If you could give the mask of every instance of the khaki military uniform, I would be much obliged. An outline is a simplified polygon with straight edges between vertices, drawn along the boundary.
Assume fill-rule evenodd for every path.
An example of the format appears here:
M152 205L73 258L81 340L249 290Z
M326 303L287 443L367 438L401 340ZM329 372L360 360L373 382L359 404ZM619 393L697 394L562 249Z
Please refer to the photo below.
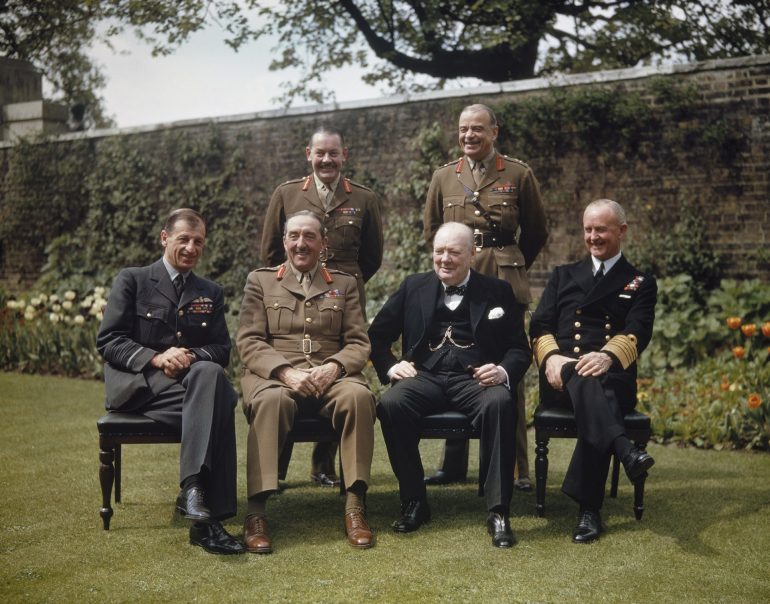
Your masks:
M270 200L262 231L261 258L264 266L274 266L280 264L286 258L282 240L283 230L287 217L302 210L309 210L320 216L324 225L327 229L328 245L326 256L322 259L324 266L356 276L362 308L365 312L365 284L381 266L383 253L383 240L380 203L378 196L372 190L341 177L328 210L320 200L312 174L302 179L292 180L277 187Z
M537 181L529 166L521 161L496 154L494 163L487 167L483 180L476 186L466 157L449 163L435 171L428 191L424 215L425 237L430 242L441 224L452 221L465 224L476 231L476 243L492 243L495 236L501 241L512 241L502 246L477 247L473 267L478 272L505 280L511 284L516 300L522 304L530 304L531 298L526 271L534 261L547 239L546 220ZM500 227L496 236L483 212ZM472 203L475 198L482 209Z
M244 367L241 382L244 400L244 410L249 423L247 462L248 497L278 488L278 458L297 413L314 412L330 418L340 437L343 472L348 486L359 480L368 484L373 451L375 411L375 400L361 372L369 356L370 348L355 278L338 271L317 270L306 294L287 262L278 267L258 269L249 274L241 307L236 343ZM273 376L277 369L288 366L298 369L309 369L332 361L344 367L345 375L334 382L320 400L302 398Z
M424 213L424 233L427 241L431 241L439 227L446 222L460 222L473 229L476 246L473 268L480 273L507 281L511 285L517 302L527 306L531 301L527 271L545 244L547 238L546 219L537 180L527 163L497 153L478 185L474 180L469 160L464 157L441 167L434 172L427 195ZM526 430L526 420L517 423L517 477L529 476ZM464 476L463 468L467 469L467 455L461 455L455 445L440 464L448 474ZM526 417L523 382L518 385L517 394L519 418Z

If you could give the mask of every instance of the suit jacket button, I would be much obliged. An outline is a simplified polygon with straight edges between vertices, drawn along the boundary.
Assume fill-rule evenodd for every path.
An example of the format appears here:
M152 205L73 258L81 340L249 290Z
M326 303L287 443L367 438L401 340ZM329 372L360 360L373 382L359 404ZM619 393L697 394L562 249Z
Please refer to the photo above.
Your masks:
M279 306L278 302L274 302L273 307L276 308Z
M581 323L578 321L577 320L574 324L574 325L576 328L580 328L581 327Z
M605 323L605 329L609 330L610 328L611 330L611 324L607 323L606 325Z
M184 315L184 311L185 310L181 309L178 312L179 317Z
M182 335L183 335L181 331L178 331L176 334L176 336L178 339L182 337Z
M611 339L610 335L605 335L605 341L609 341Z
M575 313L576 315L580 315L582 314L582 310L580 309L576 309Z
M480 216L481 212L479 210L475 210L474 213L476 216Z
M575 353L579 353L580 351L580 347L577 346L573 348L573 352Z
M310 317L308 317L304 320L308 323L312 323L312 318Z
M579 341L581 339L581 335L579 334L575 334L574 339Z
M152 313L151 312L147 312L146 315L149 319L150 318L152 317Z
M206 322L202 322L202 327L207 327L207 323Z
M305 304L306 307L310 307L312 303L310 301L306 301Z

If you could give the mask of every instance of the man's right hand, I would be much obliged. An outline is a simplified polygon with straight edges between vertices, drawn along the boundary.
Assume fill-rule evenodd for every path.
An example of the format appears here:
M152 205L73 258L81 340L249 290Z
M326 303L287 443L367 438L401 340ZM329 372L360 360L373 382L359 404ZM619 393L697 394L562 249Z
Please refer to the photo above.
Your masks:
M168 377L176 379L182 373L188 369L194 360L194 355L190 350L185 348L171 347L165 351L157 354L151 358L150 362L151 366L162 370Z
M312 374L307 370L296 369L287 366L282 368L276 373L276 377L287 386L304 397L319 397L323 394L315 383Z
M418 374L413 362L401 361L391 367L388 373L389 379L393 382L410 377L414 377Z
M562 391L564 387L562 380L561 373L563 367L566 363L575 362L575 359L563 355L553 354L546 359L545 375L548 382L553 388L559 391Z

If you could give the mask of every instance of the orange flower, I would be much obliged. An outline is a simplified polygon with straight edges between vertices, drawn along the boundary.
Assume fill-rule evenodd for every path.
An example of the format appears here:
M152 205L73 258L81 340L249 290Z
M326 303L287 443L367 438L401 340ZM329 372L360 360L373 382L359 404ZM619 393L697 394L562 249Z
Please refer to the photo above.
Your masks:
M749 324L745 324L741 326L741 330L743 334L747 337L753 337L756 333L756 324L751 323Z
M765 337L770 338L770 321L767 321L762 324L761 329L762 333Z
M740 317L734 316L729 316L726 321L729 328L733 330L738 329L741 325L742 321Z
M732 352L733 356L737 359L740 359L744 357L745 353L745 348L742 346L737 346L732 348Z
M747 403L749 409L758 409L761 404L761 397L756 393L751 393L748 398Z
M722 381L720 385L722 391L726 391L729 390L729 382L725 381Z

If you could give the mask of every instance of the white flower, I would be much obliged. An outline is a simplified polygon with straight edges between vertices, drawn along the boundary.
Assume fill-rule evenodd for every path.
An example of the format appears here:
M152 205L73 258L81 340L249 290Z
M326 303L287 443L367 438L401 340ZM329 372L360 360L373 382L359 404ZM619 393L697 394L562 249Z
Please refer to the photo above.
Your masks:
M103 297L104 294L106 290L106 288L101 286L98 286L94 288L94 293L95 297Z
M30 299L30 304L33 306L39 306L41 303L41 299L38 297L34 297Z
M59 296L56 294L52 294L49 299L49 300L52 304L58 302L59 300Z
M77 325L83 325L85 322L85 318L81 315L76 315L74 318L74 323Z
M48 299L48 296L45 294L40 294L40 296L39 297L42 303L46 303Z
M50 322L55 323L56 323L60 320L60 316L57 314L53 312L49 314L49 318Z
M76 297L76 292L72 290L67 290L69 291L65 292L64 297L67 300L74 300Z
M57 303L52 305L52 310L56 312L60 311L62 307L62 305Z
M8 300L6 304L6 307L12 310L15 310L17 307L17 302L14 300Z
M32 307L28 307L24 314L24 319L27 321L32 321L35 317L35 313L33 308Z
M489 320L493 320L498 319L504 316L504 310L500 307L495 307L490 310L488 314L488 318Z
M72 301L68 300L65 300L61 305L63 309L67 310L71 310L73 306L73 305Z

